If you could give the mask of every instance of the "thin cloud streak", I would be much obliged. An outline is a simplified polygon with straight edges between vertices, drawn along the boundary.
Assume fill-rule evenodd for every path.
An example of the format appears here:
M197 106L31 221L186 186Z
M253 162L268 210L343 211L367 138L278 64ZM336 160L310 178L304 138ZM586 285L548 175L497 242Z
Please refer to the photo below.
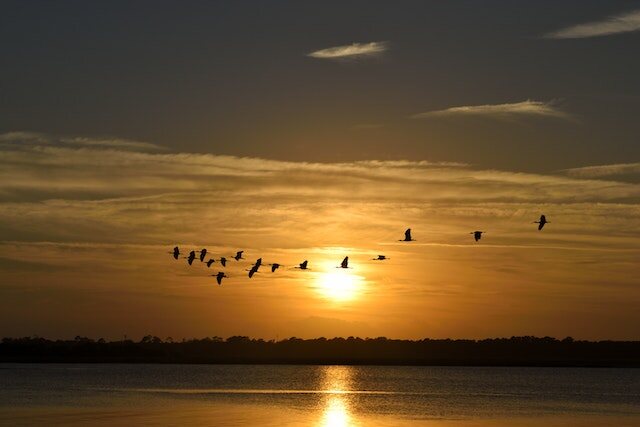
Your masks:
M609 17L604 20L571 26L563 29L546 34L544 37L552 39L569 39L586 38L606 36L623 33L638 31L640 30L640 10L636 10L629 12Z
M515 103L493 104L463 106L453 107L441 110L429 111L412 115L411 118L416 119L439 118L462 116L469 116L495 118L512 118L518 116L533 116L570 119L570 115L554 107L552 103L528 100Z
M315 51L308 54L307 56L319 59L329 59L354 58L376 56L381 54L388 50L388 42L371 42L369 43L353 43L349 45L336 46Z
M640 163L623 163L619 164L601 165L574 168L562 170L565 174L573 177L588 178L595 178L620 175L633 174L640 174Z

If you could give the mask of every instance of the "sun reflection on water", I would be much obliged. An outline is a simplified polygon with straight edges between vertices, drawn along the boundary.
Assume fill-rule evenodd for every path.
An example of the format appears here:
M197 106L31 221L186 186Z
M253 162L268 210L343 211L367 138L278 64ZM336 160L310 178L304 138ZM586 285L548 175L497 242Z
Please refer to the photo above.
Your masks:
M323 405L322 413L320 421L318 425L324 427L339 427L356 425L355 421L352 414L352 404L351 399L352 395L346 392L352 389L353 373L353 368L348 366L326 366L322 368L322 389L327 393Z

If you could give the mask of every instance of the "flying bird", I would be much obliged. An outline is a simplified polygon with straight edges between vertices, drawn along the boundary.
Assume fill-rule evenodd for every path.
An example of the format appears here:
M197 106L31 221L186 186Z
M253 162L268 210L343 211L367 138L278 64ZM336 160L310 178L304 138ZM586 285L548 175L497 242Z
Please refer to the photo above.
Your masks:
M227 261L225 257L221 257L220 259L220 263L221 263L223 267L226 267L226 261Z
M195 253L196 252L192 250L189 254L188 258L188 264L191 265L196 257Z
M348 265L348 256L346 256L341 263L342 264L338 267L335 268L342 268L344 269L349 268Z
M377 260L381 261L389 259L390 258L388 258L384 255L378 255L378 257L376 258L371 259L373 260Z
M229 276L226 276L224 272L218 272L218 273L211 276L217 277L216 278L218 285L222 285L221 284L223 278L227 278Z
M545 224L549 222L548 220L547 222L545 215L541 215L539 221L535 221L532 223L538 223L538 230L542 230Z
M244 251L237 251L236 255L233 257L236 261L240 261L238 260L243 259L242 255Z
M297 268L305 270L308 269L307 266L308 265L308 261L306 260L298 265L300 266L295 268Z
M175 248L174 246L173 252L169 252L173 254L174 259L178 260L180 253L179 248L177 245Z
M216 261L212 258L208 260L206 264L207 266L208 269L211 265L211 264L215 262Z
M204 248L199 251L200 253L200 254L199 258L201 262L204 262L204 259L207 253L207 249L205 248Z
M271 269L272 273L280 267L280 264L276 263L272 263L274 264L269 264L271 265Z
M410 228L405 231L405 238L398 241L403 241L407 242L410 241L414 241L414 238L413 240L411 234L411 230Z
M475 231L470 233L468 233L473 235L476 242L480 240L484 232L482 231Z

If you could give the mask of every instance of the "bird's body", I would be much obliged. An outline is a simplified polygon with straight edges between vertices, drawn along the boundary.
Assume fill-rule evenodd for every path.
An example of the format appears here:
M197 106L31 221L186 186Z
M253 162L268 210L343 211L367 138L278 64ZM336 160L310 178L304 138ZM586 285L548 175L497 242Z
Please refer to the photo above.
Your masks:
M236 261L240 261L238 260L243 259L242 255L244 251L237 251L236 255L233 257Z
M208 260L206 264L208 268L212 265L211 264L215 262L216 261L212 258Z
M218 285L221 285L222 279L227 277L224 272L219 272L216 274L211 276L217 277L216 278Z
M280 264L276 263L272 263L274 264L271 264L271 269L272 273L280 267Z
M376 260L381 261L389 259L384 255L378 255L378 257L373 259L374 260Z
M226 261L227 261L225 257L221 257L220 260L221 265L224 267L226 266Z
M476 242L480 240L484 232L482 231L474 231L474 232L469 233L473 235Z
M172 253L174 258L174 259L178 259L180 254L179 247L177 246L175 247L174 248Z
M200 253L200 254L199 258L201 262L204 262L204 258L205 258L207 253L207 249L205 248L204 248L199 251Z
M259 267L256 265L255 265L249 270L248 277L251 278L257 272Z
M348 265L348 260L349 260L348 256L346 256L341 263L340 267L337 268L342 268L344 269L349 268Z
M538 227L538 229L539 231L543 229L544 225L550 221L547 221L545 215L541 215L539 221L535 221L533 222L539 224Z
M410 241L414 241L414 238L413 240L411 234L411 230L410 228L405 231L405 238L399 241L403 241L407 242Z
M196 251L191 251L189 254L188 258L187 258L189 266L190 264L191 266L193 262L196 257L195 252Z
M308 269L308 261L306 260L301 263L300 263L298 268L305 270Z

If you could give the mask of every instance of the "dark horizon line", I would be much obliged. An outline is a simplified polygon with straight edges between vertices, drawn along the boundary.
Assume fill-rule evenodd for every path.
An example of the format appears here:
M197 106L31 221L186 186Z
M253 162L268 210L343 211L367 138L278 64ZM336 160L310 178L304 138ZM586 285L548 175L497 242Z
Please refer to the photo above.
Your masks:
M355 338L311 339L289 338L281 341L257 339L241 336L233 336L224 340L220 337L174 342L147 335L139 342L128 340L110 342L77 336L74 340L52 341L41 338L5 338L0 341L0 362L29 363L130 363L233 364L309 364L451 366L544 366L567 367L629 367L640 368L640 341L577 341L570 337L560 340L549 337L540 338L529 336L479 340L426 339L417 341L388 339L383 337L370 339Z
M428 337L412 339L408 338L392 338L384 336L371 337L349 336L337 336L329 337L321 336L310 338L303 338L292 335L287 337L266 339L247 335L232 335L225 337L215 335L210 336L173 339L170 335L164 338L149 334L145 335L138 341L124 334L122 339L114 339L94 338L78 335L73 338L48 338L37 335L23 336L6 336L0 339L0 343L9 340L43 340L49 342L78 342L76 341L103 343L120 343L124 342L141 343L163 343L167 344L204 341L225 342L240 340L245 340L262 343L279 343L291 341L304 341L308 342L317 341L346 341L350 340L363 341L388 341L417 343L424 342L458 342L477 343L497 341L524 340L539 340L561 342L592 343L640 343L640 339L578 339L568 336L561 338L551 336L519 335L478 338L432 338Z

